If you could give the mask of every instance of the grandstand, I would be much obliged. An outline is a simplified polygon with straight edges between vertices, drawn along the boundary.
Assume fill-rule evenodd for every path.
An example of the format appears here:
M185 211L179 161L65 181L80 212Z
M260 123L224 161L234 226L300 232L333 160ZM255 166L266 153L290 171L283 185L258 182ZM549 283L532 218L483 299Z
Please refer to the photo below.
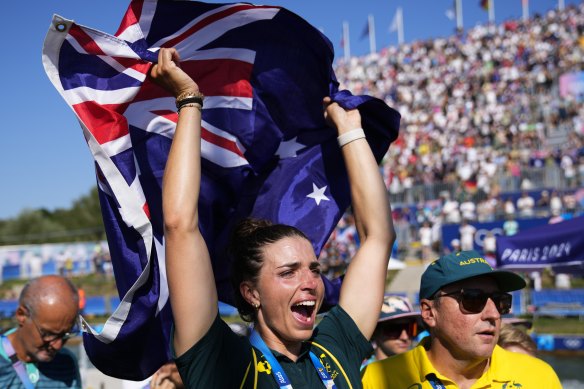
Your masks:
M582 5L559 12L554 10L541 17L522 22L512 21L496 26L477 26L467 34L391 47L367 56L338 62L337 73L341 85L357 93L371 94L383 99L402 114L401 134L388 153L383 169L394 206L437 200L444 191L452 198L472 197L476 202L525 189L559 188L573 190L583 185L584 174L582 94L572 95L565 91L561 82L563 75L580 74L584 52L580 36L582 27Z
M554 216L558 220L581 215L584 202L584 112L582 108L583 93L570 82L582 76L581 68L584 61L584 41L581 36L584 25L584 4L553 11L526 21L508 21L500 25L481 25L470 30L466 34L384 48L381 52L338 62L336 71L341 87L382 98L402 114L400 137L390 148L382 168L394 210L394 222L398 234L399 252L406 257L419 257L419 251L411 250L419 240L418 229L425 220L431 222L435 254L452 249L451 241L456 235L443 239L443 225L459 225L464 218L472 222L501 222L488 228L500 234L510 213L517 218L539 217L545 223ZM522 191L534 202L530 210L516 212ZM332 243L328 248L334 252L351 252L350 242ZM474 247L482 250L483 234Z
M570 290L547 290L533 291L531 297L532 305L534 309L534 315L543 316L548 316L563 317L576 316L583 320L584 318L584 289L574 289Z
M392 202L394 224L398 238L395 257L418 269L406 269L389 286L393 292L404 293L417 302L417 284L410 281L423 270L419 228L426 221L432 227L433 257L453 249L452 242L460 239L460 223L466 219L474 228L474 248L488 255L493 255L483 245L489 232L494 237L506 233L506 220L515 219L519 232L540 225L581 216L584 208L584 110L582 106L583 91L568 93L565 80L580 77L584 58L584 4L561 11L553 10L541 16L525 21L511 21L495 26L477 26L466 34L384 48L381 52L337 62L337 75L342 87L381 98L402 113L400 136L391 147L381 167ZM513 313L519 315L532 314L543 316L581 316L582 293L577 291L548 289L514 294ZM339 256L344 263L356 246L351 215L346 215L327 244L320 260L337 262L324 268L332 275L342 272L338 267ZM547 281L546 288L554 287L553 281ZM574 281L582 278L575 274Z

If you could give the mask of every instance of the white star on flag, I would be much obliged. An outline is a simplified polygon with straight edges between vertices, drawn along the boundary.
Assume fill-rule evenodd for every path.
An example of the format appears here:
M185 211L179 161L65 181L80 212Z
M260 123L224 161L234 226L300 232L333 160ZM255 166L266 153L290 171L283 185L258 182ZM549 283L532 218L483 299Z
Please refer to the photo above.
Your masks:
M324 193L327 187L326 185L321 188L318 188L314 183L312 184L313 188L313 192L307 195L306 197L313 198L316 202L318 206L322 200L330 201L328 197L324 195Z
M297 136L289 140L281 142L276 153L281 159L285 158L296 157L298 151L306 147L306 146L300 143L296 142Z

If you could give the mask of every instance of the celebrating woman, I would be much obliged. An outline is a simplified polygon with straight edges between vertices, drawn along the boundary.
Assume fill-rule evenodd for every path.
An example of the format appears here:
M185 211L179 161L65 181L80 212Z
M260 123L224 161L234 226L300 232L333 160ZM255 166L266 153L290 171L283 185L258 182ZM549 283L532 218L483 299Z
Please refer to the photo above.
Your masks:
M358 110L346 111L327 97L323 100L325 120L338 131L338 139L349 176L353 209L362 245L349 265L342 285L338 305L332 308L316 327L316 315L323 301L324 289L318 261L308 238L296 228L260 220L245 220L235 230L231 245L234 258L233 280L238 310L243 318L253 322L254 329L249 337L236 336L218 314L218 299L209 253L198 226L198 203L201 175L201 118L203 98L195 81L180 69L178 52L173 48L160 50L158 63L151 69L151 76L177 98L179 117L163 180L163 203L167 274L174 320L173 349L181 376L188 388L282 388L303 387L352 388L361 386L359 368L362 361L371 352L368 340L375 329L383 297L389 253L395 238L387 195L377 164L361 128L361 119Z

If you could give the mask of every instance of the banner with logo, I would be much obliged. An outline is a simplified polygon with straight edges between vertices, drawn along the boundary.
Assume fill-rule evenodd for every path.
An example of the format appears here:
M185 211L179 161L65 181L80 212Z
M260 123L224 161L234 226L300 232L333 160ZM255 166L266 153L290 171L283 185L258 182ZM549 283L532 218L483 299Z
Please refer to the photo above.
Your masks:
M483 241L486 235L490 232L498 237L504 235L504 231L503 227L505 220L500 220L492 222L474 222L468 223L477 228L474 237L474 249L480 252L483 252ZM460 239L460 224L446 224L442 226L442 247L452 252L452 241L455 239ZM516 219L519 231L523 231L547 224L549 218L530 218L526 219Z
M561 271L584 272L584 217L580 217L555 224L550 224L530 229L510 237L501 236L497 237L497 266L505 268L523 270L535 270L551 266Z
M537 346L538 350L547 351L569 350L572 351L584 351L584 337L577 335L566 335L544 334L535 335L535 339Z

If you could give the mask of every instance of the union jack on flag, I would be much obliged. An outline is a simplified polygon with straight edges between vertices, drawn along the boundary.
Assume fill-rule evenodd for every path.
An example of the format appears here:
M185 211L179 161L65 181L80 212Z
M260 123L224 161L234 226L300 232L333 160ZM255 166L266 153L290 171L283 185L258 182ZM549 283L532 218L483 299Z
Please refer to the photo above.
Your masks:
M334 55L329 40L298 16L280 7L245 4L209 4L191 1L133 0L114 36L86 27L55 15L44 43L43 62L49 78L79 119L86 140L94 159L103 218L121 303L100 332L85 323L84 345L91 362L106 375L138 381L149 376L171 357L169 343L172 320L165 272L161 196L161 181L177 118L173 97L147 77L160 47L176 47L180 54L182 66L195 80L206 97L203 113L202 147L203 165L200 200L200 228L210 250L220 299L230 303L229 260L224 251L231 227L237 221L249 215L296 226L306 233L318 254L350 201L347 178L334 130L326 126L322 110L322 97L329 95L346 109L359 108L368 140L379 161L396 137L400 115L380 100L367 96L354 96L346 91L339 92L332 65ZM335 287L327 289L328 303L335 303Z

